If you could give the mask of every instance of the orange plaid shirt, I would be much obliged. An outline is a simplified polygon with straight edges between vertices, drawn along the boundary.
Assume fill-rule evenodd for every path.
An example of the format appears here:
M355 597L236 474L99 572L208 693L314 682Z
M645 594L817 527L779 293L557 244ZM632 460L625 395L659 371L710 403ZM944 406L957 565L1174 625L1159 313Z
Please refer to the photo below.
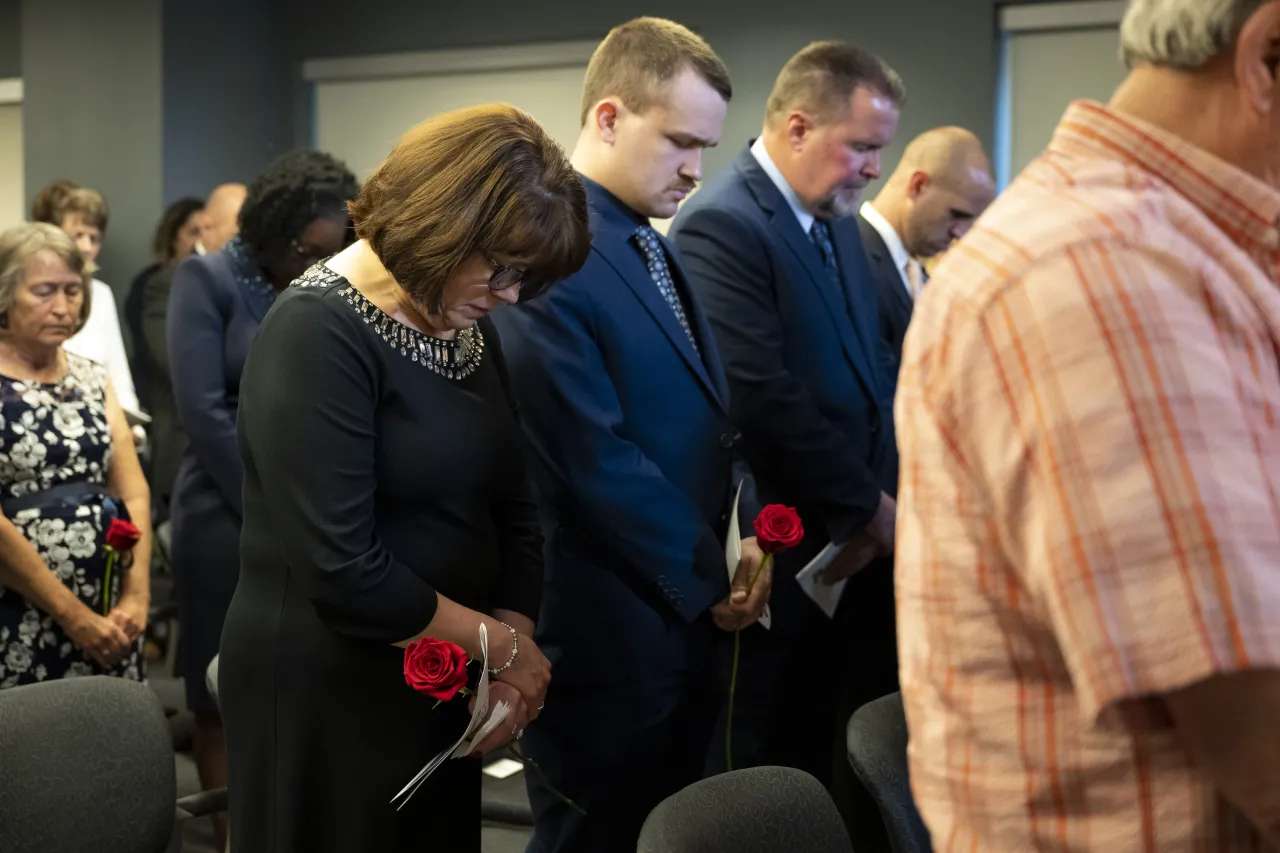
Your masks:
M917 304L905 347L895 412L902 459L896 571L901 680L909 724L912 788L937 850L1021 853L1025 851L1236 851L1264 849L1245 818L1223 801L1178 745L1158 696L1213 674L1280 664L1280 236L1280 192L1184 141L1089 102L1071 105L1046 152L997 200L965 240L948 253Z

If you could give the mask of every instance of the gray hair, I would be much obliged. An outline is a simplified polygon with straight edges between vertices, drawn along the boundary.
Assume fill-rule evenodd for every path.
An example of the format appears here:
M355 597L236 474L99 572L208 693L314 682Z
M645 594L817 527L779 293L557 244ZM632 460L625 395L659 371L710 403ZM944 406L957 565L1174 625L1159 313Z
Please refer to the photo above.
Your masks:
M1232 47L1250 16L1270 0L1130 0L1121 28L1121 58L1130 69L1143 63L1186 71L1196 71Z
M82 306L74 331L79 332L88 320L91 307L91 277L85 267L84 261L73 240L58 227L43 223L25 223L0 231L0 335L7 334L8 313L15 301L18 290L25 278L27 262L41 251L49 251L65 263L70 270L81 277L84 285Z

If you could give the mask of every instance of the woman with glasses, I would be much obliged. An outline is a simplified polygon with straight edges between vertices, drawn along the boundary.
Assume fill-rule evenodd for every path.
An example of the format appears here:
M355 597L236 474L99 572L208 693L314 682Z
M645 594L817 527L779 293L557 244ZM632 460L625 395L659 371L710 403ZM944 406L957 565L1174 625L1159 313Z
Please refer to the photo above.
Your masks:
M240 234L218 252L185 260L173 273L166 336L176 412L189 442L178 471L171 498L172 558L181 629L180 670L185 680L187 703L196 720L194 752L203 788L224 787L226 773L220 716L205 686L205 670L217 651L225 615L240 571L239 540L243 515L241 462L236 446L236 420L242 373L253 336L279 293L316 261L341 251L349 242L347 204L360 189L354 175L338 160L319 152L293 152L278 159L251 185L240 214ZM218 850L224 847L225 823L218 823Z
M356 850L473 853L480 851L480 761L448 759L400 810L390 801L428 761L459 738L470 716L465 696L439 704L405 685L402 647L415 638L435 637L461 645L473 662L481 658L479 626L488 629L492 703L507 701L513 711L473 752L480 755L520 736L542 707L551 667L532 639L542 588L541 537L500 343L487 314L507 303L530 299L582 266L590 249L585 190L564 153L533 119L511 106L491 105L441 114L407 132L350 206L358 242L309 270L274 304L245 367L239 422L245 501L241 574L222 637L219 686L229 750L232 848L240 853L343 853Z

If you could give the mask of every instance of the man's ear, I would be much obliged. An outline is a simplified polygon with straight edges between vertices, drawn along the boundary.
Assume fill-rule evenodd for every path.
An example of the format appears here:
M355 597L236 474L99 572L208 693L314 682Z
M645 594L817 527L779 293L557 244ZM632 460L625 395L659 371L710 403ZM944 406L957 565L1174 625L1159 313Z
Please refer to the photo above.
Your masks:
M612 98L607 98L594 105L588 115L588 123L594 123L597 133L604 142L611 145L616 141L618 116L618 102Z
M1280 85L1280 2L1267 2L1247 19L1236 42L1234 70L1236 78L1250 105L1260 113L1265 114L1272 112Z
M787 118L787 135L788 143L793 150L800 150L814 130L815 125L811 118L803 112L794 111Z
M930 177L922 171L916 171L911 176L908 183L908 195L914 202L930 183Z

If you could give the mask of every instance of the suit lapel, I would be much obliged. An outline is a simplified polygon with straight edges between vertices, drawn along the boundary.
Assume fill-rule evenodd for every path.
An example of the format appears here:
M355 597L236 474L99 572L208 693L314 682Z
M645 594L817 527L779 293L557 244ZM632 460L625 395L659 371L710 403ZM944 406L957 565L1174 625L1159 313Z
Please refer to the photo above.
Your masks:
M891 253L880 234L869 222L858 216L858 228L869 260L871 271L879 286L880 295L887 301L885 307L891 311L892 315L902 318L904 327L913 309L913 302L903 283L901 275L897 269Z
M803 230L786 200L748 148L739 158L735 165L762 209L771 214L770 226L804 268L809 286L815 288L823 302L836 329L847 359L870 389L874 388L861 344L850 320L849 312L842 295L834 287L811 239ZM803 282L795 282L796 286L804 286Z
M722 409L727 413L729 406L729 388L710 322L690 284L673 244L660 234L660 239L669 256L674 280L681 293L686 296L687 318L694 330L701 347L701 358L697 357L691 346L687 348L710 382L711 389ZM681 329L684 344L689 344Z
M836 256L840 261L840 269L845 279L845 287L849 289L849 303L854 311L854 324L868 364L875 365L879 343L879 299L865 250L853 219L847 218L831 222L831 238L836 244Z
M725 404L724 398L712 381L705 365L650 275L638 248L630 240L630 232L604 224L595 235L594 246L624 281L715 402L723 408ZM687 317L697 325L697 333L704 349L714 349L714 342L704 320ZM674 276L682 277L682 271L678 271L669 253L669 262ZM694 310L699 319L700 311Z

